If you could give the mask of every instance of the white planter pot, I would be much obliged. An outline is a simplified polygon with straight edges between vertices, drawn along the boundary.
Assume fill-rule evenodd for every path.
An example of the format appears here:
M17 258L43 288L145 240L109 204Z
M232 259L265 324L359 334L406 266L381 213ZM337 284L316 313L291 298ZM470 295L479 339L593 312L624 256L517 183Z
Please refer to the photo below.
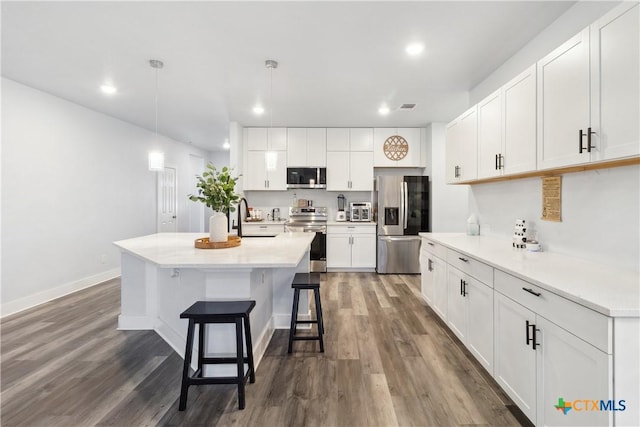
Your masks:
M227 222L227 218L225 214L221 212L215 211L209 220L209 228L210 232L209 242L226 242L228 238Z

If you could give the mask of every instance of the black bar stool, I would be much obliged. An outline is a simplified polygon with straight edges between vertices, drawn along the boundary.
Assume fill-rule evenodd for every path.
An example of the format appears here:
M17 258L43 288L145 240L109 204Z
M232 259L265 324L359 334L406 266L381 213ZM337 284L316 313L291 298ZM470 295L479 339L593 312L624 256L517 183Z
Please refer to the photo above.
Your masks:
M238 384L238 391L239 409L245 409L245 383L248 376L251 384L255 382L255 376L249 314L257 303L251 299L246 301L198 301L182 313L179 317L189 319L179 406L180 411L185 411L189 386L193 385L216 384ZM236 334L236 357L204 357L205 339L205 326L214 323L228 323L235 324ZM229 377L203 377L203 366L211 364L237 364L237 376ZM189 370L192 357L193 343L196 323L199 325L199 346L197 371L189 377ZM242 328L243 320L247 352L248 356L244 357L242 334ZM248 363L248 372L244 373L244 363Z
M288 353L292 353L293 340L319 340L320 352L324 352L324 346L323 339L324 329L322 311L320 296L320 273L296 273L293 280L292 285L294 293L288 348ZM300 290L314 290L316 320L298 320L298 311ZM318 336L296 336L296 328L297 324L317 324Z

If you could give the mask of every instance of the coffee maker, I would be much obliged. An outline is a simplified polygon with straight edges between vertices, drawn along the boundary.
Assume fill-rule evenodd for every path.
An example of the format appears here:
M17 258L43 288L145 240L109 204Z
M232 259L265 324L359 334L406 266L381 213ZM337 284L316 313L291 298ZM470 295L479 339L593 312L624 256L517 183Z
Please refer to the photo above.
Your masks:
M346 200L345 196L343 194L339 194L337 198L338 200L338 210L336 216L336 221L342 222L347 221L346 212L345 213Z

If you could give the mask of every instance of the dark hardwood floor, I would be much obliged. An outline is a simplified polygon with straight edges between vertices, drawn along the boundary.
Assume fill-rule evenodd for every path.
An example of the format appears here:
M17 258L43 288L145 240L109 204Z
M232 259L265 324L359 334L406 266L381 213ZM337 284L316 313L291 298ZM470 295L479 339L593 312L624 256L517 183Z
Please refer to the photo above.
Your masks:
M511 411L512 403L424 303L419 294L419 276L378 275L370 273L329 273L324 276L321 290L326 329L324 354L317 352L317 342L296 341L293 355L287 355L288 330L277 330L256 373L256 382L246 387L246 410L238 411L236 387L229 385L190 387L187 411L177 412L182 360L154 331L116 331L120 304L118 280L108 282L3 319L1 323L1 388L0 425L5 426L139 426L144 425L219 426L370 426L521 425Z

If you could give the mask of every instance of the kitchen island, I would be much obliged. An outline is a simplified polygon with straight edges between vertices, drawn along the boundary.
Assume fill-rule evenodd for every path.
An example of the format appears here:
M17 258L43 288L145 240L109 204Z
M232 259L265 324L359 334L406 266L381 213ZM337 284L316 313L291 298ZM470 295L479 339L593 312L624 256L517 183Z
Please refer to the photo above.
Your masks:
M122 330L154 330L183 357L186 342L187 320L179 318L180 313L198 300L256 300L256 305L250 316L255 361L258 366L275 328L288 328L290 323L292 296L291 282L295 272L309 272L309 248L314 235L310 233L283 233L275 237L244 237L240 246L226 249L198 249L194 247L194 240L205 236L201 233L161 233L114 242L121 250L121 313L118 320L118 328ZM230 325L210 325L208 330L212 338L207 337L207 354L233 354L235 350L235 336L234 327ZM308 300L305 294L300 303L300 314L308 315ZM213 372L223 374L233 367L217 366Z

